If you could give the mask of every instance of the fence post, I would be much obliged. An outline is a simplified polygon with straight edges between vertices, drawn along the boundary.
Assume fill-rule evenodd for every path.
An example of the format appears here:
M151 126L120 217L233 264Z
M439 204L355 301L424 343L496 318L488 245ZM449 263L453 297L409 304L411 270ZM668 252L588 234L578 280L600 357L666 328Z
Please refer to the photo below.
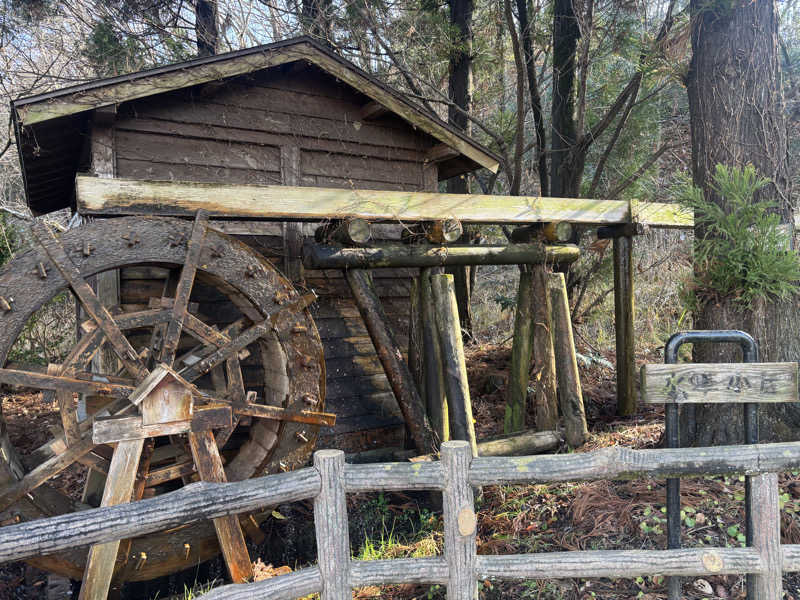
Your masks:
M441 445L441 460L445 477L445 487L443 491L444 551L448 567L447 600L477 600L476 560L476 519L473 492L468 480L472 456L471 445L465 441L448 441Z
M750 574L747 578L747 600L773 600L782 598L782 552L780 542L780 519L778 477L776 473L766 473L751 477L747 497L751 509L752 525L748 531L749 545L758 550L762 557L763 569L762 574Z
M321 450L314 453L314 465L320 474L321 482L321 491L314 499L314 520L317 546L318 564L323 582L322 600L351 600L350 575L349 571L350 551L344 472L345 456L341 450Z

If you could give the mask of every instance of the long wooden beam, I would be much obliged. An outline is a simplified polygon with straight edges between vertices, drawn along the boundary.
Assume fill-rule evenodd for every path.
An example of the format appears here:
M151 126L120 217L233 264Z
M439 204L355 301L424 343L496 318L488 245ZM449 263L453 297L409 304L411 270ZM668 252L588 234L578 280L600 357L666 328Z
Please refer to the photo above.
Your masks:
M498 223L519 224L563 221L588 224L611 224L626 223L636 220L651 227L692 228L693 216L676 204L632 203L625 201L514 196L452 194L417 192L352 190L306 187L241 185L208 183L140 181L121 179L102 179L79 175L76 179L77 206L80 213L87 215L139 215L192 216L200 209L207 210L211 217L293 220L311 220L332 218L360 218L370 221L432 221L453 217L465 223Z

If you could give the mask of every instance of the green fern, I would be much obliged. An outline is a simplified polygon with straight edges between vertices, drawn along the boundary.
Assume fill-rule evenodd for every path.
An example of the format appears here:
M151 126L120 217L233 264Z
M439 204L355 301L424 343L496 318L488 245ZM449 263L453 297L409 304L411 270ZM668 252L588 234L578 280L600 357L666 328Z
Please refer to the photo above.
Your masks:
M707 200L702 191L687 182L681 188L678 198L695 212L695 223L704 234L695 241L694 254L695 271L690 289L685 289L684 297L691 302L730 300L741 308L750 308L756 299L783 299L796 292L800 281L800 266L797 255L791 251L787 230L781 225L780 216L774 212L776 204L768 200L757 200L757 193L770 182L759 176L751 164L742 168L716 165L712 188L723 200L723 206Z

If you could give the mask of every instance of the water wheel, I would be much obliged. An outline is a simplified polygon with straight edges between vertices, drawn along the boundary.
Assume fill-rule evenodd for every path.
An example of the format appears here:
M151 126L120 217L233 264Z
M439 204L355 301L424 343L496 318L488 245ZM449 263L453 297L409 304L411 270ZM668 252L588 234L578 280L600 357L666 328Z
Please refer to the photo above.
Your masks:
M56 237L42 224L32 225L34 247L0 269L0 365L0 382L42 390L44 400L59 408L60 425L47 443L23 453L13 445L4 420L0 420L0 516L6 523L37 519L87 508L92 505L124 502L171 491L193 481L221 479L222 462L228 481L290 470L307 462L323 419L324 365L320 339L307 308L310 298L302 295L264 258L234 239L209 228L202 214L193 222L162 218L124 218L96 221ZM226 523L198 522L121 543L110 560L114 581L148 580L190 567L219 553L218 535L235 535L244 522L246 533L253 516L230 517ZM49 302L64 292L72 292L88 317L79 325L82 335L60 363L37 369L6 364L9 353L29 320ZM151 298L148 307L130 312L102 307L87 280L100 273L131 266L169 269L174 276L162 295ZM193 288L202 286L225 296L233 305L228 325L218 327L197 311ZM30 560L38 567L77 579L83 577L89 552L85 549ZM160 384L167 373L179 395L191 397L190 415L151 418L171 410L159 405L161 396L147 392L148 382ZM139 438L97 443L97 427L121 425L125 419L140 429ZM70 468L84 478L84 494L80 499L47 483ZM242 363L260 376L244 385ZM247 573L235 573L223 543L225 558L234 579L242 579ZM133 453L134 467L122 465L121 453ZM135 390L146 399L137 407L129 401ZM223 418L202 423L198 415L214 413ZM127 469L129 481L119 484L120 469Z

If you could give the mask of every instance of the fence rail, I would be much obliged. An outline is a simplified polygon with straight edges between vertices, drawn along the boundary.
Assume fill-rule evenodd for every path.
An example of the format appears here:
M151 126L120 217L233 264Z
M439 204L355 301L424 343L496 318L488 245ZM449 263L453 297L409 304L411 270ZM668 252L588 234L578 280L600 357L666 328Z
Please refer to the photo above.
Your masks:
M19 560L87 545L134 537L209 518L252 511L286 502L313 499L319 565L261 582L222 586L202 596L208 600L262 598L291 599L322 592L323 600L350 600L352 587L399 583L444 584L449 600L475 599L478 580L508 580L554 578L636 577L642 575L677 575L752 574L747 597L762 600L780 599L781 573L800 571L800 545L780 545L777 472L800 467L800 442L704 448L637 450L615 447L582 454L543 456L473 458L467 442L444 442L440 462L348 465L340 451L324 450L314 454L314 467L232 483L197 483L158 497L127 504L89 510L0 528L0 562ZM752 548L702 548L658 551L635 550L562 552L478 557L475 542L476 518L472 494L473 486L652 477L681 477L717 474L753 474L750 495L754 527ZM435 490L443 492L444 556L435 558L359 561L350 558L346 505L347 492Z

